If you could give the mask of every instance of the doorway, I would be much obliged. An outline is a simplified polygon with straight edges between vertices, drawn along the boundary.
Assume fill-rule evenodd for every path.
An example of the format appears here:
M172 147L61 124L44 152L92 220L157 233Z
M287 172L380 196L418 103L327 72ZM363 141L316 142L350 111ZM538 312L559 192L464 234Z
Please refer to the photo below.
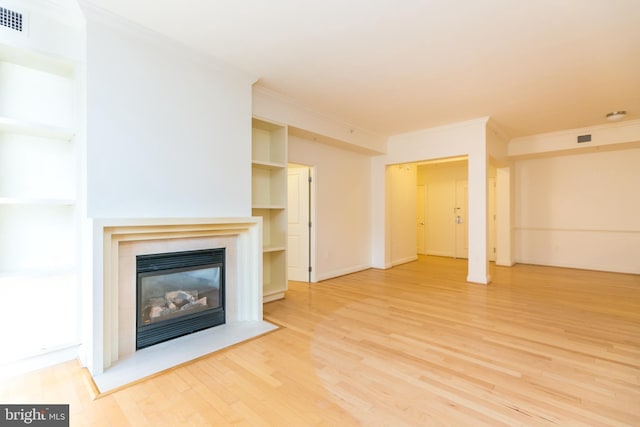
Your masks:
M312 257L312 232L313 228L312 213L312 200L313 168L309 166L290 163L288 167L288 203L287 214L288 218L287 243L287 270L288 280L304 282L312 282L314 277Z
M468 203L467 158L452 158L423 162L418 165L418 180L416 190L417 246L419 254L423 254L459 258L468 258L468 228L467 215Z
M468 243L468 199L467 160L462 158L427 161L419 163L418 168L416 190L416 224L417 254L423 254L468 259L469 254ZM487 188L487 257L489 261L496 261L496 178L492 175L488 177ZM495 167L489 171L495 173Z

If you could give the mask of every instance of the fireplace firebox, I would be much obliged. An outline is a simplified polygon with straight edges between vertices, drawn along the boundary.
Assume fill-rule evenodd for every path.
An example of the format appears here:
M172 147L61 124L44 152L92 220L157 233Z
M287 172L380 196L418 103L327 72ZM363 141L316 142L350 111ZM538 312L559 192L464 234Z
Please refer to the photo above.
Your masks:
M225 248L210 249L145 255L136 255L137 287L137 315L136 350L194 332L225 323L224 301L225 263Z

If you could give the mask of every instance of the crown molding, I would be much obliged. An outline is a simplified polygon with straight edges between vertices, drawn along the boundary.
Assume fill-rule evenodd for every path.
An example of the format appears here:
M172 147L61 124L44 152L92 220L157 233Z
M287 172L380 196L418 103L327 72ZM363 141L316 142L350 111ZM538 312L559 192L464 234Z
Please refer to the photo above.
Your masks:
M634 120L626 120L613 123L608 123L586 127L576 128L537 134L514 138L509 142L528 141L530 140L571 135L592 133L598 131L620 129L627 127L640 127L640 119Z
M350 129L354 132L366 133L377 138L383 138L387 136L379 134L348 122L336 116L316 110L306 105L295 99L263 86L259 81L253 85L254 93L258 93L282 103L285 103L299 110L303 110L310 114L314 115L333 122L339 125Z
M510 141L508 145L508 157L513 158L526 158L557 154L562 154L598 150L635 148L640 140L640 120L628 120L623 122L613 123L540 134L516 138ZM577 144L577 135L592 135L592 141Z
M315 110L291 98L258 84L253 85L254 116L287 124L292 131L292 135L369 155L378 155L386 152L386 137L346 122L337 117Z
M258 77L223 62L210 54L193 48L159 32L140 25L121 16L97 6L88 0L77 0L88 24L93 21L106 26L114 30L139 39L163 49L171 50L172 60L183 60L203 66L215 72L224 74L235 79L239 78L251 84L257 81Z
M54 19L60 23L73 28L83 28L84 24L84 19L76 0L0 0L0 6L16 10L27 14L34 13L44 15L50 19Z

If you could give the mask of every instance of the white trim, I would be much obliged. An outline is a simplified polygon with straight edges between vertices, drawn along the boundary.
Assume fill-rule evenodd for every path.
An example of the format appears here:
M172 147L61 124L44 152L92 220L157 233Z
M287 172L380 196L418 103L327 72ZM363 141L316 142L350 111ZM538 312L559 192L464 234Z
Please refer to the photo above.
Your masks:
M266 303L282 299L286 298L285 297L285 292L283 291L273 291L269 293L265 293L263 297L263 303Z
M436 251L426 251L424 255L432 256L447 257L452 258L456 258L454 253L450 252Z
M503 258L497 258L495 262L496 266L498 266L513 267L516 263L516 262L510 259L506 258L502 259Z
M407 257L401 259L395 260L392 261L392 266L395 266L411 262L418 260L418 255L413 256Z
M368 265L359 265L356 266L335 270L325 273L316 275L317 281L321 281L345 275L350 274L369 269L372 266Z
M309 278L311 283L315 283L319 280L317 272L317 198L318 188L317 167L315 166L307 166L309 169L309 175L311 179L310 188L310 202L311 206L309 214L309 219L312 225L310 229L310 254L309 252L311 270Z
M466 279L467 282L485 285L487 285L491 282L491 278L488 274L486 277L480 276L474 276L468 275Z

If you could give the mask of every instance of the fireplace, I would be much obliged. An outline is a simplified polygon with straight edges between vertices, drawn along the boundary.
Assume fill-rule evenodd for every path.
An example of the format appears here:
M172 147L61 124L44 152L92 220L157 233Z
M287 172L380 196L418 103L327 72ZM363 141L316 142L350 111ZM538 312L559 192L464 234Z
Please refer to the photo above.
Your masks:
M278 328L263 320L262 217L235 217L231 218L95 218L91 220L93 233L92 258L92 275L85 293L87 303L82 306L87 321L83 323L83 339L86 344L81 348L80 359L90 372L98 392L104 393L173 367L272 331ZM137 315L136 258L141 255L206 250L210 248L225 248L224 273L224 324L136 350Z
M225 323L225 248L210 249L141 255L136 256L137 293L136 312L136 350L175 338Z

